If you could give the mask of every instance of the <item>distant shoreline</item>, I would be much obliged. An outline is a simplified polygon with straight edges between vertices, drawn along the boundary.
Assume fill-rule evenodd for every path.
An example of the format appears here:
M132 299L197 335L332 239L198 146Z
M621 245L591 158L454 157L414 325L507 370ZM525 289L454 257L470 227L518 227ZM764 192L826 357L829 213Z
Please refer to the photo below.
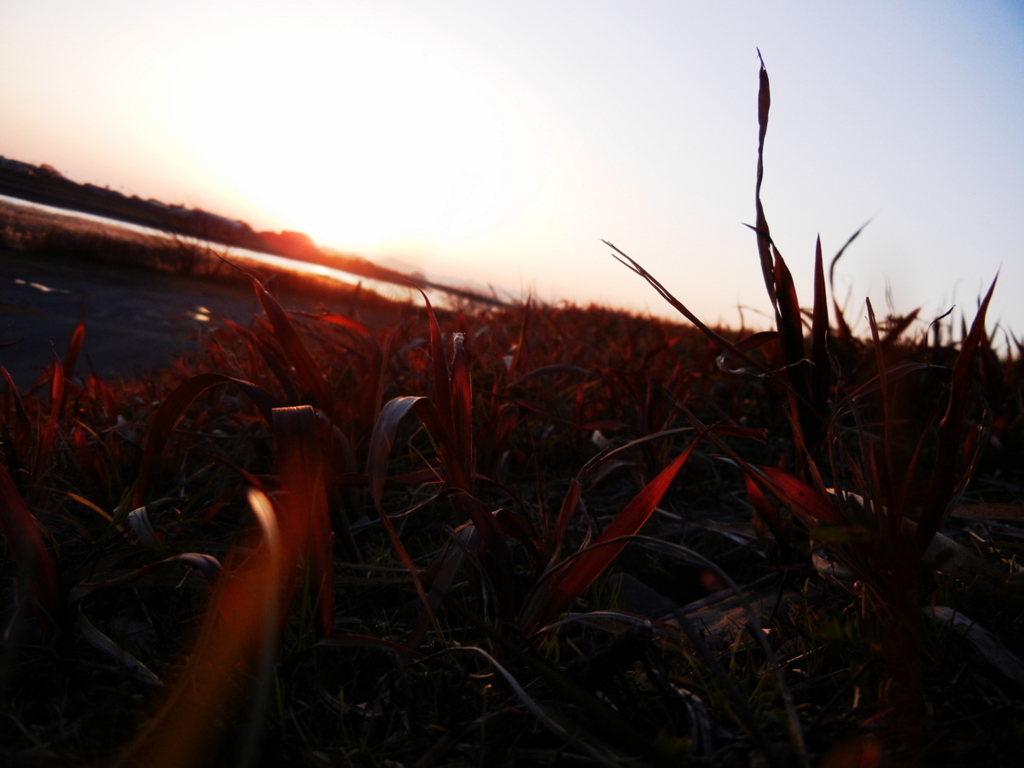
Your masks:
M155 199L145 200L91 184L71 181L47 164L37 166L0 156L0 194L21 200L161 231L169 234L195 238L219 245L243 248L256 252L326 266L358 276L397 285L434 289L459 298L495 306L509 306L498 298L470 290L422 280L376 264L359 256L331 252L317 247L308 236L297 232L258 232L245 222L231 219L199 209L191 209L181 205L169 205Z

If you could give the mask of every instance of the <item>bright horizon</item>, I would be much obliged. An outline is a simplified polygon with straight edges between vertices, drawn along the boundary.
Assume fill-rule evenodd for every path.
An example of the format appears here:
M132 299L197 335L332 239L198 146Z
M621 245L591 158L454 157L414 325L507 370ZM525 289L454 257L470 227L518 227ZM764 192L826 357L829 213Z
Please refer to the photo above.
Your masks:
M827 260L864 221L873 220L837 267L836 298L860 319L866 294L882 309L889 290L897 312L920 306L929 321L955 302L972 317L976 298L1001 273L990 316L1024 335L1024 140L1024 11L1016 2L863 4L851 9L812 3L617 3L323 2L37 3L0 4L0 155L53 166L71 178L242 219L259 229L303 230L320 245L377 259L398 259L425 272L581 303L595 302L677 318L646 284L612 259L602 237L632 255L703 319L738 324L737 304L767 310L753 234L741 224L753 222L758 46L773 84L762 196L771 230L808 304L815 236L820 233Z

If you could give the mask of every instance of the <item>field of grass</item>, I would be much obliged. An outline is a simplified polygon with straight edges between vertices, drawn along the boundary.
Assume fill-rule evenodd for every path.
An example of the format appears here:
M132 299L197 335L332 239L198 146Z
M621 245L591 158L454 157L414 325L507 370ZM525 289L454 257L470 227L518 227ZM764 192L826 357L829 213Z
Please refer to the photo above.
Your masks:
M0 507L3 631L0 659L0 761L11 765L240 766L654 765L777 766L1016 765L1024 740L1024 572L1016 556L1024 541L1024 428L1021 345L986 328L987 295L971 323L873 314L867 335L855 336L829 294L827 265L818 247L813 296L803 304L771 235L757 195L756 240L777 329L763 333L707 327L635 260L610 245L619 259L681 312L677 324L594 307L544 306L411 313L375 330L340 312L287 312L257 279L251 282L263 312L251 326L220 321L202 351L145 380L107 381L77 372L85 322L31 390L0 384ZM761 69L761 145L768 118L768 75Z

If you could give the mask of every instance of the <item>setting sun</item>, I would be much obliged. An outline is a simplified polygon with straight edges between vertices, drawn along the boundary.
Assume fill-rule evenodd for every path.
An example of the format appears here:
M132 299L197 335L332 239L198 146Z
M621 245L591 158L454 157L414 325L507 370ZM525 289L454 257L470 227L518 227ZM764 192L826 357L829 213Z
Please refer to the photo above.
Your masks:
M199 164L221 185L244 192L251 202L324 242L357 248L412 238L439 228L455 238L472 236L497 216L502 204L524 181L515 177L522 148L515 128L488 90L462 66L424 49L364 31L325 30L309 26L243 27L199 44L193 39L168 49L160 63L171 98L159 103L160 119L174 123L180 152Z

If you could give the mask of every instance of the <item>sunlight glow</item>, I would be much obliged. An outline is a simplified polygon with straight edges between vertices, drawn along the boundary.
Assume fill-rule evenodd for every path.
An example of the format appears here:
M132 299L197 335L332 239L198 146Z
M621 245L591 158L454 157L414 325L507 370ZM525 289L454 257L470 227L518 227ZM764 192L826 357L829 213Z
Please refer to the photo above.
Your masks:
M873 222L836 268L836 289L863 323L864 295L883 307L888 284L901 312L920 307L931 317L948 310L958 280L961 305L1001 275L991 315L1014 329L1024 327L1023 209L1024 125L1024 14L1004 0L969 3L813 3L584 2L409 0L141 3L40 0L4 5L0 30L0 156L54 167L72 179L244 220L257 229L304 231L319 245L453 282L558 300L594 301L672 316L672 308L609 256L603 237L639 260L700 317L738 321L737 303L771 317L751 232L757 139L757 50L763 52L772 78L772 111L765 152L763 198L774 239L790 264L800 297L811 295L815 240L831 255L867 219Z
M452 63L390 39L355 30L343 33L297 26L243 28L212 43L192 41L188 55L173 50L164 66L175 96L168 117L176 121L183 152L199 156L225 185L244 190L251 200L319 240L355 247L417 237L429 230L470 237L488 224L508 183L518 149L514 136L489 94Z

